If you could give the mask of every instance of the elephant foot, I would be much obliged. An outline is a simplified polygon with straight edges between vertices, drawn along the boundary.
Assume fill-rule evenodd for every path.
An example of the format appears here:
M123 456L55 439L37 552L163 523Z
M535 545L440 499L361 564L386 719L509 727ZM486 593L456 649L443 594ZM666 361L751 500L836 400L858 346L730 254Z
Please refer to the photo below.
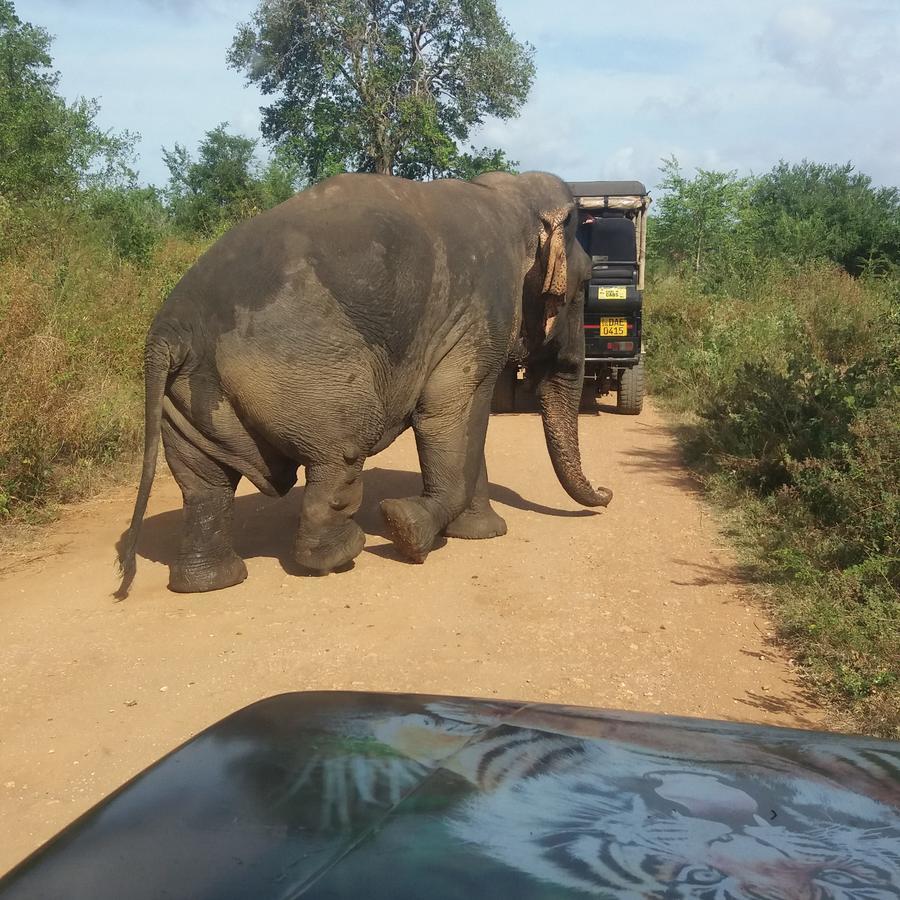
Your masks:
M476 511L468 509L447 526L443 534L449 537L471 540L477 540L488 539L505 535L507 531L506 521L489 506L487 508Z
M301 526L295 543L294 552L295 561L304 568L315 572L324 573L345 567L361 553L365 545L365 533L355 521L350 520L337 527L310 534L305 533Z
M233 553L226 557L215 562L203 561L178 562L170 568L169 590L180 593L199 593L219 590L239 584L247 578L248 573L244 561Z
M389 529L391 537L401 554L414 563L423 563L434 545L439 532L431 513L420 498L390 499L381 502L381 509Z

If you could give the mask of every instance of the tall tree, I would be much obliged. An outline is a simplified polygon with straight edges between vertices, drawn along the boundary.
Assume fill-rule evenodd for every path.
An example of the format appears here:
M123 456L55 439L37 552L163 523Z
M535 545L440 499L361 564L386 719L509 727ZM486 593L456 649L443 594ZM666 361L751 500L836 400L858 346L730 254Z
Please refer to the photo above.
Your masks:
M163 156L170 173L167 195L175 223L185 231L207 233L283 201L296 191L299 179L298 173L277 153L266 167L261 166L255 155L257 141L228 131L228 123L223 123L206 133L199 146L197 158L193 158L184 146L176 143L172 151L163 149Z
M173 150L163 150L164 160L170 172L168 191L170 204L177 224L186 230L212 232L222 221L233 221L250 212L249 207L256 207L255 149L257 141L227 132L227 123L223 123L206 133L198 148L198 159L193 159L185 147L176 143Z
M83 98L69 105L57 92L59 75L52 68L50 49L53 40L44 29L22 21L16 14L12 0L0 0L0 194L19 199L28 199L47 194L72 194L86 182L107 180L117 173L131 177L127 164L134 138L130 134L114 135L95 126L97 104Z
M518 41L496 9L496 0L261 0L252 21L240 26L229 54L229 62L274 101L263 109L262 133L274 144L288 147L311 181L342 171L378 172L422 178L477 170L509 162L491 148L465 155L458 149L487 115L505 119L515 116L527 97L534 76L533 47Z
M695 276L706 275L714 263L720 264L733 254L733 244L747 196L749 180L738 178L735 172L721 172L699 169L693 178L685 177L675 157L662 161L660 187L664 195L656 202L657 214L651 231L655 253L689 269Z

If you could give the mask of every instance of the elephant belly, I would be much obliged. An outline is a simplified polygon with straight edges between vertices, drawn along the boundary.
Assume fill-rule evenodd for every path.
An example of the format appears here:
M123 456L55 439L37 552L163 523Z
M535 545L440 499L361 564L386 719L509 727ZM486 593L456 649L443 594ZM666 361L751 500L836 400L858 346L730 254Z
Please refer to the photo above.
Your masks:
M351 445L363 450L374 445L385 430L384 402L375 387L371 366L363 365L359 355L341 354L340 358L323 358L324 355L287 357L266 353L245 344L238 353L229 354L219 365L222 388L248 430L263 437L297 463L324 462L343 455L346 448Z
M250 431L261 436L298 463L337 461L352 447L364 456L381 451L407 429L434 360L442 358L465 331L465 323L441 314L439 328L431 321L408 341L402 354L378 340L370 342L360 333L361 322L351 321L347 311L328 300L313 285L300 303L285 294L266 308L239 320L233 330L220 336L215 346L215 365L222 390ZM372 297L372 308L376 308L379 298Z

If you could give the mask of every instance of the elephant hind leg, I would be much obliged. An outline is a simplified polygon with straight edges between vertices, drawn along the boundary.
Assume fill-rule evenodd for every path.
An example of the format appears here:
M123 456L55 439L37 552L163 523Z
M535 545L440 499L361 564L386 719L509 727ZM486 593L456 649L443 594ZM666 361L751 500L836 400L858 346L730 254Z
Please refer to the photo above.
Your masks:
M244 562L233 550L233 507L234 493L241 476L237 471L205 455L186 439L164 419L162 433L167 462L183 494L183 535L178 559L170 568L169 589L182 593L206 592L233 586L245 580L248 574Z
M362 470L364 458L350 459L346 464L332 466L311 464L307 466L307 482L302 501L300 520L295 541L294 557L299 565L316 572L329 572L348 564L362 552L365 544L364 532L353 518L360 507L363 493Z

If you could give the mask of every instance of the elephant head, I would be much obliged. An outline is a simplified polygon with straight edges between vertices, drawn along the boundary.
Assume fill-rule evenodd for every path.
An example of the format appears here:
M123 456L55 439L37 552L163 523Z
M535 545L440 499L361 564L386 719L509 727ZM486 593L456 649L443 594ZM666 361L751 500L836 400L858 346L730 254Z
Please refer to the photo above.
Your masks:
M578 440L578 416L584 376L584 284L590 278L591 262L576 238L577 216L573 197L566 184L557 177L544 173L533 172L520 175L493 173L476 180L497 190L516 202L526 224L524 239L522 321L520 344L527 375L539 400L548 451L555 471L562 486L573 499L585 506L607 506L613 495L607 488L594 489L583 473Z

